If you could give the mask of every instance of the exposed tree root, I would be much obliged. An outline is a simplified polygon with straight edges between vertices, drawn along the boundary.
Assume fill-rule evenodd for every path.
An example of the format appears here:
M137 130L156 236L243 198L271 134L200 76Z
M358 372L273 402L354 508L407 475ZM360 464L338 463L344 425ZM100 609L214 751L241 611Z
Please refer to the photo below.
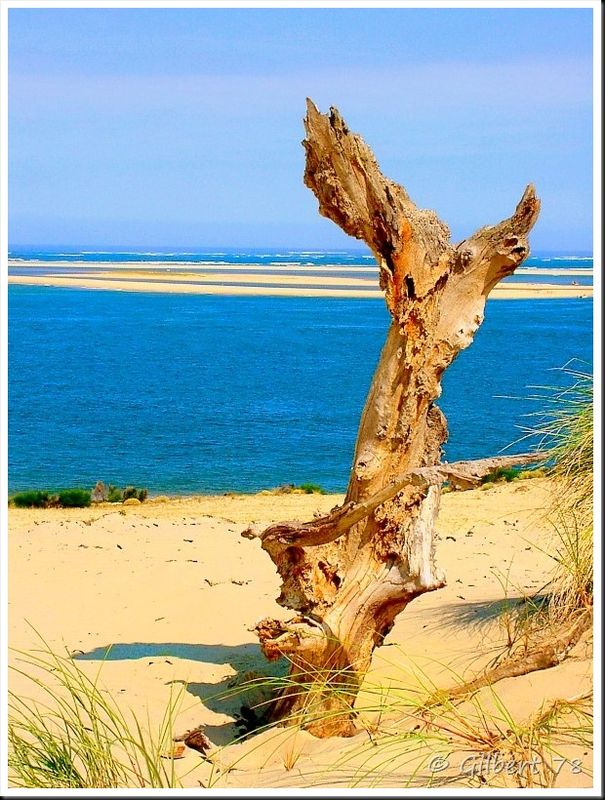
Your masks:
M479 676L468 682L450 689L439 690L429 699L426 705L429 708L449 701L466 699L481 689L494 684L506 678L519 677L533 672L551 668L563 662L578 643L583 634L591 629L593 620L592 609L587 609L565 626L555 638L547 642L541 642L521 653L509 656L495 665L484 670Z

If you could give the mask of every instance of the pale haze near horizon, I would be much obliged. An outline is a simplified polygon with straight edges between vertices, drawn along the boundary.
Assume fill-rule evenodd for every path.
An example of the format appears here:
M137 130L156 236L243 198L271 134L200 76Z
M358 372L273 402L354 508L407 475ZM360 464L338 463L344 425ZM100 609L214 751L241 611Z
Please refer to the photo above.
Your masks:
M182 247L361 247L318 213L316 200L302 182L304 162L302 119L307 95L324 111L337 105L351 129L363 134L387 176L403 184L419 207L434 208L451 227L454 242L511 214L527 182L535 183L543 210L530 239L534 250L590 251L592 247L592 11L588 9L14 9L9 9L9 246Z

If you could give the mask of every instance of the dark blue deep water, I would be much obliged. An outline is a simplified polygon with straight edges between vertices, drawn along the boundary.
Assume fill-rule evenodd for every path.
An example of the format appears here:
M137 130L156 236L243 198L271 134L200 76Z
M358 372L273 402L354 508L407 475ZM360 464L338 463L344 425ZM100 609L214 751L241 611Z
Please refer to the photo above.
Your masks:
M285 483L315 482L334 492L346 486L359 417L389 321L382 301L332 298L233 297L93 291L13 285L9 287L9 491L79 485L91 486L99 479L121 485L136 483L158 493L252 491ZM517 440L537 404L526 399L533 385L560 385L564 377L554 370L572 359L592 360L592 301L580 300L495 300L488 303L485 321L471 348L462 353L446 374L440 404L449 419L448 459L487 456Z

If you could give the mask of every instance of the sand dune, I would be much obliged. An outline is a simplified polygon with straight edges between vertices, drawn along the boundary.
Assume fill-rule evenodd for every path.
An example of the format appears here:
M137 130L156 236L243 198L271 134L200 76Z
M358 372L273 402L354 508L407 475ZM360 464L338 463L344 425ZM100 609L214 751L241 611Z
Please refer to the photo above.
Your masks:
M210 758L225 770L218 775L218 788L297 786L349 786L369 744L365 732L350 740L320 740L288 728L260 734L242 743L224 747L237 733L233 718L241 700L220 698L216 694L250 674L267 674L274 668L263 659L251 629L261 617L287 614L274 603L280 584L272 564L257 542L242 538L239 532L251 522L263 524L280 519L309 518L317 511L325 512L343 499L339 496L261 494L176 499L133 506L102 505L84 510L10 510L9 644L26 650L37 644L32 625L57 650L78 651L78 663L91 675L97 672L110 644L113 648L101 669L101 680L123 706L158 721L174 686L185 688L176 733L201 724L214 745ZM481 490L445 495L438 525L438 560L448 573L448 586L415 600L399 617L383 648L378 649L365 687L402 685L410 693L428 678L441 687L453 683L452 670L468 678L489 661L506 639L497 614L510 599L539 590L553 565L540 548L549 532L541 511L548 500L549 484L538 478ZM587 651L583 650L553 669L501 682L497 692L514 718L525 719L550 699L576 696L590 688L592 664ZM186 786L198 788L209 778L210 765L191 750L176 764ZM382 766L383 785L401 787L410 776L409 766ZM591 785L590 776L564 773L556 786ZM10 678L14 691L26 692L22 677ZM590 753L581 756L588 767Z

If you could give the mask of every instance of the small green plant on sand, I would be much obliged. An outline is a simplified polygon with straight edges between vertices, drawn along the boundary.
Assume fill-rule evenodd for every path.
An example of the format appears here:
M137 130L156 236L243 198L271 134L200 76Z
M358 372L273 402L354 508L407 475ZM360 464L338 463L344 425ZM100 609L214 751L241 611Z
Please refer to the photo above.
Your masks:
M138 499L141 503L147 498L148 494L148 490L145 488L139 488L132 486L127 486L123 491L123 501L131 498Z
M530 469L520 470L517 477L519 480L523 480L537 478L541 478L545 477L548 473L545 468L536 468Z
M140 488L130 485L122 489L109 483L107 491L107 501L113 503L118 502L122 502L129 499L137 499L141 502L144 502L148 496L148 490L145 488Z
M302 483L298 488L306 494L326 494L325 490L319 485L314 483Z
M122 490L119 488L111 484L109 484L107 491L107 501L113 503L118 502L122 502Z
M484 476L481 481L483 483L508 482L516 480L520 477L520 470L513 468L506 468L498 467L496 470Z
M304 483L299 485L291 484L283 484L273 489L271 493L280 494L326 494L325 490L320 485L313 483Z
M491 473L485 475L481 480L481 484L487 484L492 485L495 483L510 482L527 479L544 477L548 474L546 469L542 468L529 469L507 468L499 467Z

